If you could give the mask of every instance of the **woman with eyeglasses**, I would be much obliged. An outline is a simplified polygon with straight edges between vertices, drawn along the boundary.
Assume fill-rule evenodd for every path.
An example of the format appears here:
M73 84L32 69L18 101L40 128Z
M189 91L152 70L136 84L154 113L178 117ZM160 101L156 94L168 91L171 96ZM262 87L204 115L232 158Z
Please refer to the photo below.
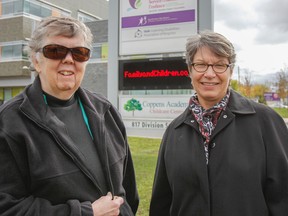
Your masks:
M29 45L29 50L32 66L38 74L33 83L25 88L23 92L0 107L0 216L32 216L37 215L46 216L102 216L114 215L131 216L136 214L139 201L136 185L132 159L128 144L124 125L117 110L104 97L86 90L80 87L91 52L92 42L92 35L89 29L81 22L72 18L49 17L42 20L33 33Z
M288 212L288 131L283 119L274 111L266 105L257 103L244 97L229 87L236 58L233 44L220 34L209 31L204 31L188 39L186 46L186 60L195 94L191 96L189 104L186 110L169 125L163 137L159 153L154 182L150 207L150 216L287 216Z

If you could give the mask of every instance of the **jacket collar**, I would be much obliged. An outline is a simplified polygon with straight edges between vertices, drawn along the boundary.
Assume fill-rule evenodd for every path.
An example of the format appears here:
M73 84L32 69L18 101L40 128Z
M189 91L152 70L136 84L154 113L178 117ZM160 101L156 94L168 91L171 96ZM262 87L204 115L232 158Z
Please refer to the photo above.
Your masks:
M42 91L41 84L39 76L37 76L32 84L26 87L23 94L24 99L22 105L21 103L20 109L34 119L41 122L47 122L50 120L46 118L52 116L48 115L49 109L45 102ZM76 92L80 99L83 105L87 111L99 115L104 115L110 107L111 105L107 100L100 96L92 93L80 87Z
M252 104L252 101L244 97L235 91L231 89L230 91L231 93L228 104L228 109L232 110L231 111L231 112L239 114L252 114L256 113L256 112Z

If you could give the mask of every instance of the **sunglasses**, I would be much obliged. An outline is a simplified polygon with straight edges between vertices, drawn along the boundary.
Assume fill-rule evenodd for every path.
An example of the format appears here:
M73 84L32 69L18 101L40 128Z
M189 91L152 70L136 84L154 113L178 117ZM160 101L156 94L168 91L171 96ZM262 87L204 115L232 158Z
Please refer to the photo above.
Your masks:
M52 45L47 45L42 48L42 52L45 57L49 59L60 60L60 59L64 59L68 53L70 51L74 60L80 62L88 61L90 57L90 49L89 49L85 47L81 47L67 48L67 47L55 44L50 44Z

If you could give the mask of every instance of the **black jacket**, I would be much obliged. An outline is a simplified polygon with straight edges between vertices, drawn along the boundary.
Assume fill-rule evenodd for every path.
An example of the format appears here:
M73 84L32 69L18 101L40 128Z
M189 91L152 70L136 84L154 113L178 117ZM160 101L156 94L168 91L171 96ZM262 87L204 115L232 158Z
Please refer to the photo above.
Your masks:
M207 167L204 153L203 140L198 128L198 124L188 108L187 110L171 123L167 129L163 138L160 150L153 188L150 212L150 216L288 216L288 130L282 118L267 106L256 103L241 96L232 90L226 111L225 109L221 115L211 137L209 165Z
M33 84L25 88L24 92L9 101L0 107L0 215L17 215L64 216L68 215L83 216L93 215L91 205L99 196L104 195L86 164L85 157L78 149L66 132L65 127L44 102L39 78L36 78ZM136 213L139 201L135 180L133 165L124 126L118 112L106 99L81 88L76 91L83 104L94 139L94 143L97 149L103 168L109 191L118 196L122 196L126 200L121 209L121 215L130 216Z

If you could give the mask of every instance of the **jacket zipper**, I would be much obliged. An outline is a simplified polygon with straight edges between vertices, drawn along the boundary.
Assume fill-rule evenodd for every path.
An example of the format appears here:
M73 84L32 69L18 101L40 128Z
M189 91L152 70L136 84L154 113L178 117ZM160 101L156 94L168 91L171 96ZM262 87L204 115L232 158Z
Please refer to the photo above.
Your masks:
M79 168L93 183L98 191L98 193L102 196L104 195L101 189L97 183L94 179L94 177L89 174L89 171L85 170L81 163L79 163L77 159L72 155L70 153L62 144L60 140L57 137L54 132L45 126L41 124L36 120L32 119L34 118L30 116L30 115L26 113L22 110L22 111L24 114L26 116L40 127L45 130L49 132L53 136L57 143L66 154L69 155L69 156ZM110 173L110 170L109 171Z
M114 200L115 193L114 188L112 181L112 180L109 164L107 150L107 148L105 148L105 152L107 160L106 162L107 168L107 176L109 183L111 191L110 191L112 195L112 200ZM99 124L100 130L100 134L103 134L103 136L100 136L100 143L105 143L106 140L105 137L106 134L104 129L103 124ZM101 117L101 121L103 121L104 123L104 121Z

